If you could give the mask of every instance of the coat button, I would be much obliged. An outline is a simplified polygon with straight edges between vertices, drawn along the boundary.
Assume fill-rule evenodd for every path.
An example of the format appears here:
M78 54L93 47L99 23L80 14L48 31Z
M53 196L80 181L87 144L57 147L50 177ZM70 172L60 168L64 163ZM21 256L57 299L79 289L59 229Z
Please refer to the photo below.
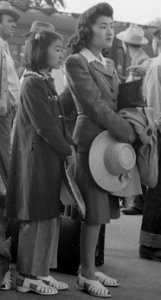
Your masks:
M147 135L150 136L152 135L152 130L150 129L147 130Z
M36 130L37 134L40 134L42 132L40 131L42 130L38 129Z

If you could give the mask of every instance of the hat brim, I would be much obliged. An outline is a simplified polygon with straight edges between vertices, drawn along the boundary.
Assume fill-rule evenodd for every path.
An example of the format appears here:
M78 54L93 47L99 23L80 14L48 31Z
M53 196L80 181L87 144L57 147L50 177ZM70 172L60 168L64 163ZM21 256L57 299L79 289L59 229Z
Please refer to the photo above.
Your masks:
M9 15L12 17L13 17L14 20L17 21L19 20L21 16L15 11L14 10L6 9L0 9L0 14Z
M145 45L149 43L149 41L144 37L143 37L141 42L137 43L139 42L136 43L135 41L131 40L126 37L126 32L125 31L118 33L116 36L116 38L127 43L135 45Z
M93 142L90 149L89 156L89 165L91 173L96 183L103 189L109 192L116 192L121 190L126 187L126 186L129 182L131 179L133 172L133 167L132 169L128 171L128 177L127 175L126 177L127 173L120 178L120 175L118 176L113 175L109 172L108 171L105 166L103 156L104 156L104 152L108 145L116 141L110 134L108 131L104 131L96 137Z
M23 37L28 37L34 32L28 32L21 35Z
M64 165L63 180L61 186L60 197L60 201L65 205L75 206L78 210L82 218L84 219L85 217L86 210L83 198L82 197L81 193L77 184L74 178L71 173L66 166L67 165Z

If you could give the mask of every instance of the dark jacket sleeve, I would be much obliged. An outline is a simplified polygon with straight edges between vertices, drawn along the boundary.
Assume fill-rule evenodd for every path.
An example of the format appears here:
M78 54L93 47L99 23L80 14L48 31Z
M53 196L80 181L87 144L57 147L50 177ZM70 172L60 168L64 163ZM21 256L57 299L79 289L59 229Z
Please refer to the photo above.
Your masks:
M63 110L65 114L65 116L69 116L72 112L75 107L75 106L72 95L68 87L65 88L65 89L59 97L60 99L61 104L63 108Z
M60 129L57 124L56 120L50 111L47 99L48 99L48 95L47 90L44 83L42 79L33 77L26 80L25 85L22 90L22 98L23 104L29 117L34 128L38 135L40 135L57 153L57 154L63 158L71 154L71 150L62 133Z
M67 78L70 87L72 91L84 109L86 113L93 121L97 123L103 128L108 130L118 139L124 142L128 142L132 143L135 139L135 135L134 130L131 124L109 108L107 101L101 97L101 92L99 88L95 82L92 77L89 69L88 64L84 58L79 56L73 55L68 58L66 62Z

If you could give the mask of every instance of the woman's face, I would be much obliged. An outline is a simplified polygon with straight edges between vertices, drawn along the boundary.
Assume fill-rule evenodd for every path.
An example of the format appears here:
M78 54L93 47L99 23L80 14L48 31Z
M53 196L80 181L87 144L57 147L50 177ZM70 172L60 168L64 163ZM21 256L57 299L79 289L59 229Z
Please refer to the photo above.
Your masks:
M48 64L49 68L59 69L63 62L64 57L63 52L63 42L59 39L55 41L49 46L48 51Z
M97 20L95 24L92 26L93 36L90 42L90 46L92 46L99 49L101 52L103 48L110 49L112 46L114 35L114 26L113 21L111 17L104 16L100 16Z

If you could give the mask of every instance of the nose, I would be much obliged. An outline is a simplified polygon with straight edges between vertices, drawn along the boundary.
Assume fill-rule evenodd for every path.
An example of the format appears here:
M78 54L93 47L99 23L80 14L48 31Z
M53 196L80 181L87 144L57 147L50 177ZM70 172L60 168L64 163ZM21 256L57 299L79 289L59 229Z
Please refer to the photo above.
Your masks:
M17 26L15 22L13 20L12 25L13 26L11 27L16 28L16 26Z
M60 55L60 57L63 61L64 58L64 55L63 50Z

